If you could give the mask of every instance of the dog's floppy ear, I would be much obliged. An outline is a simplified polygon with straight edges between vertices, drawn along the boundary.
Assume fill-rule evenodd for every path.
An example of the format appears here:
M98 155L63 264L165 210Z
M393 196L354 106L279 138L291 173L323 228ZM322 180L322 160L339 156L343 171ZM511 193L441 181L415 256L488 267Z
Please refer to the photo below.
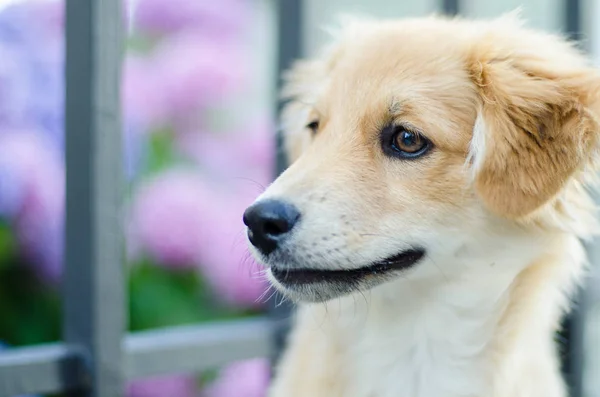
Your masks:
M593 108L597 108L594 90L598 90L600 80L593 70L582 65L579 55L573 61L576 66L570 67L568 57L575 56L575 51L569 48L562 59L553 60L517 58L516 54L505 58L492 57L486 60L477 60L473 62L471 71L481 99L481 106L474 130L470 156L474 173L475 189L489 209L498 215L514 219L527 216L554 198L574 175L586 166L597 146L599 129Z

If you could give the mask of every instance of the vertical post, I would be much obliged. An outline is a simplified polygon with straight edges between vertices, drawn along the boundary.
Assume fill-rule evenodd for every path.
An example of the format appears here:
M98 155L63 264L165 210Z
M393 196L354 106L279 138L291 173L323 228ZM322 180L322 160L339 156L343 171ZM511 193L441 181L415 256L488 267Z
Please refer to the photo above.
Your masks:
M442 9L444 13L444 14L451 15L456 15L459 13L460 9L460 0L442 0Z
M564 321L564 326L566 337L565 356L563 362L563 369L570 391L571 397L581 397L583 390L583 363L584 357L583 346L584 332L583 334L584 308L584 292L580 290L576 297L573 311L570 314ZM577 41L582 37L581 15L581 0L564 0L563 5L565 30L570 39ZM588 254L590 250L588 246Z
M81 390L77 395L99 397L117 397L123 394L123 364L121 342L125 327L124 270L122 255L121 201L122 155L120 107L120 79L124 32L121 0L67 0L66 5L66 182L66 265L63 288L64 322L65 342L83 350L89 375L86 390Z
M276 2L278 9L278 48L277 89L278 93L281 91L282 83L281 75L302 55L302 32L303 28L302 13L303 13L302 0L287 0ZM281 133L277 133L277 159L276 170L277 174L281 173L287 166L287 160L283 149ZM278 100L277 107L277 114L279 115L283 106L282 102Z
M302 20L303 4L302 0L284 0L282 1L274 1L277 7L278 29L278 47L277 90L279 93L282 83L281 76L283 72L291 66L294 60L298 59L302 53ZM284 348L286 336L289 330L290 324L289 318L292 311L291 305L286 302L277 306L278 297L270 300L270 315L274 322L273 338L274 342L273 356L272 358L273 362L277 361L282 350ZM287 160L284 149L281 131L278 128L276 147L277 151L276 164L276 173L279 174L287 167ZM279 100L276 107L278 116L280 114L283 104Z
M577 41L581 39L581 20L582 16L581 11L581 0L565 0L563 9L565 18L564 23L566 32L571 39Z

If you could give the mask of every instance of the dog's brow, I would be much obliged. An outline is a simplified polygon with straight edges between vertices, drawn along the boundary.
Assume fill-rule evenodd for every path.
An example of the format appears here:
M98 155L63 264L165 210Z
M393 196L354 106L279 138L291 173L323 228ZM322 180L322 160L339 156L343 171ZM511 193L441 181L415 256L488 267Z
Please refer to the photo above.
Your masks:
M317 107L317 101L316 99L308 98L304 97L306 98L296 98L295 101L299 103L308 107L314 108Z
M396 115L401 112L402 108L403 107L401 102L394 98L390 101L388 108L390 114L392 115Z
M310 101L297 101L306 107L310 108L311 112L314 112L317 116L320 119L324 117L324 114L320 109L317 103L318 102Z
M308 100L302 99L297 99L296 101L299 103L308 107L314 108L316 106L316 102Z

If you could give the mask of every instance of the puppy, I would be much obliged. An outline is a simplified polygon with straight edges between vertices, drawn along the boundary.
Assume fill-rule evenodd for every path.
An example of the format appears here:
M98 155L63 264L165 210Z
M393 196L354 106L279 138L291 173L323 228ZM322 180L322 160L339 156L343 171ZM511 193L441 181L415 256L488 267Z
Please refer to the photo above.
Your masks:
M600 75L571 44L559 37L525 28L514 14L493 20L475 21L437 17L387 21L355 20L345 22L331 45L317 58L298 63L289 74L284 94L290 100L282 116L291 165L243 215L254 256L268 268L268 276L273 285L298 304L296 323L269 394L276 397L564 397L567 391L560 374L554 334L582 275L586 259L581 240L591 238L597 231L594 206L585 188L596 174L600 131Z

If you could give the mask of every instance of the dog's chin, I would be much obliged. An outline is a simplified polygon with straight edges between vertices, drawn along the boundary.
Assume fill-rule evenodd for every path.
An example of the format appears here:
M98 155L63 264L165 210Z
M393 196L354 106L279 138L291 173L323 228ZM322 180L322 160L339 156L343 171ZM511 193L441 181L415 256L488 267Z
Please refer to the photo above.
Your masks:
M269 271L269 278L272 284L282 293L292 300L299 302L323 302L354 293L354 292L367 290L394 279L422 260L425 255L425 249L417 248L404 251L392 256L359 268L340 270L330 270L300 267L296 266L292 267L277 265L271 265Z

